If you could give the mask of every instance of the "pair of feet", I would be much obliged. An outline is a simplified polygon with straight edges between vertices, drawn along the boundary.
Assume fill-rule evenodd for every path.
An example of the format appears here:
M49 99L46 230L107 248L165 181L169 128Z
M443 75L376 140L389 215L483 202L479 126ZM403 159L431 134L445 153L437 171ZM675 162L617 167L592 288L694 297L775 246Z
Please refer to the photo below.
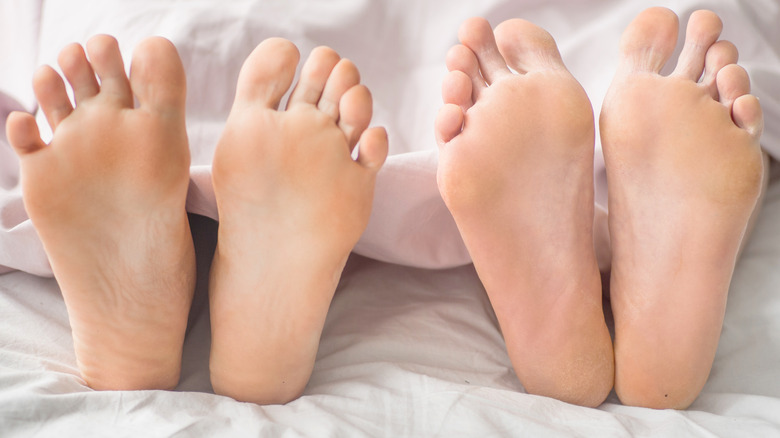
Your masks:
M436 121L436 134L442 147L439 174L441 193L454 215L499 319L516 372L529 391L587 405L599 404L614 384L622 401L635 405L684 407L693 400L706 380L718 339L730 276L745 228L759 196L762 160L758 144L762 115L732 45L717 41L721 23L712 13L695 13L688 27L686 48L672 77L658 75L676 43L677 19L667 10L651 8L628 27L622 41L622 61L601 114L601 135L609 176L612 267L611 295L616 324L615 352L603 319L599 273L593 246L593 114L586 95L564 67L552 37L530 23L512 19L493 31L483 20L468 20L447 60L452 71L443 84L445 104ZM8 120L8 138L20 157L26 207L42 239L68 307L79 366L87 383L98 389L169 388L177 384L186 319L194 285L194 255L185 212L189 157L184 122L185 76L175 49L166 40L151 38L137 47L128 81L115 40L101 35L88 42L89 62L78 44L63 49L59 62L74 91L77 108L71 106L61 77L44 66L33 79L36 96L55 134L50 146L42 143L32 116L15 112ZM375 176L388 151L384 131L368 128L372 102L353 65L327 48L316 49L307 61L285 112L275 110L292 81L299 54L289 42L273 38L260 45L249 57L240 75L235 103L214 158L214 185L220 216L219 242L211 274L212 343L211 372L216 392L263 403L291 400L301 392L311 371L325 315L343 264L368 219ZM349 155L360 138L359 159Z
M63 80L51 67L43 67L34 75L34 92L55 134L49 146L42 142L32 115L13 112L7 122L8 139L20 157L25 206L41 238L67 305L79 368L87 384L96 389L174 388L179 378L183 340L195 282L195 256L185 208L190 160L185 125L185 74L175 47L163 38L149 38L136 47L128 79L116 40L107 36L95 36L83 48L76 43L65 48L57 60L73 90L76 107L71 106ZM326 313L344 263L366 225L371 209L375 176L387 154L387 136L382 128L367 129L372 113L372 99L353 64L326 47L316 48L305 64L284 112L276 110L294 78L299 55L294 45L283 39L268 39L247 58L239 77L235 101L213 159L213 181L220 217L218 243L210 278L212 341L210 367L214 391L242 400L264 403L286 402L301 394L312 369ZM359 142L357 160L351 155Z
M730 279L746 229L761 192L763 160L759 142L763 119L757 99L749 93L749 77L737 63L737 51L731 43L718 40L722 26L718 17L710 11L695 11L688 24L684 48L672 75L660 76L677 43L678 19L668 9L654 8L642 12L627 28L621 39L619 67L602 107L600 127L609 191L608 237L596 241L612 241L604 253L611 259L610 299L615 321L614 348L602 312L602 288L594 244L594 205L593 182L594 125L591 105L584 91L566 69L551 35L525 20L508 20L493 31L484 19L466 21L459 31L460 43L448 53L443 105L435 123L440 152L438 182L443 198L452 213L495 310L516 373L528 391L591 407L601 403L614 385L620 400L631 405L684 408L696 398L708 376L718 343Z

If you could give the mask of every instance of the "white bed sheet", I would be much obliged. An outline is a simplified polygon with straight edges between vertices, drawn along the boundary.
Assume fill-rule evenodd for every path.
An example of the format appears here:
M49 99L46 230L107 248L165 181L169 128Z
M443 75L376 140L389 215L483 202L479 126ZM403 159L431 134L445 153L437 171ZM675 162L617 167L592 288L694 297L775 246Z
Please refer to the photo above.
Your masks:
M587 409L524 393L512 371L492 311L460 240L435 188L436 155L431 126L438 107L444 55L454 42L459 23L468 16L483 15L494 24L511 17L527 18L547 28L558 41L567 64L589 92L596 115L614 69L620 32L646 4L608 0L508 1L371 1L291 2L261 1L60 1L0 0L0 85L2 109L16 106L35 109L27 81L35 65L53 62L62 46L100 32L117 35L127 58L140 38L157 33L171 39L178 46L188 72L188 131L193 152L193 180L187 207L193 212L216 219L208 173L211 154L230 105L236 74L245 56L263 37L284 36L296 43L304 54L318 44L328 44L356 62L375 99L375 123L388 127L393 155L379 177L373 217L344 275L327 320L315 369L303 398L284 406L259 407L212 394L207 373L209 330L204 288L198 290L186 341L183 375L177 391L96 392L86 388L78 377L64 305L54 280L42 277L51 272L21 205L14 158L0 135L0 270L24 270L0 276L0 436L232 436L681 436L780 436L780 182L773 183L756 231L735 272L724 328L712 375L701 396L688 411L657 411L621 406L613 395L598 409ZM715 8L725 19L724 37L737 43L768 121L762 145L780 157L780 3L770 0L747 2L682 0L656 2L686 16L699 7ZM198 218L195 227L202 275L214 235L212 223ZM596 174L603 203L603 173L597 160Z
M467 266L445 270L428 270L389 264L357 256L351 258L329 312L312 378L303 397L285 406L256 406L212 394L208 380L207 364L209 341L208 310L203 282L198 288L186 341L182 379L177 391L100 392L86 388L77 373L65 308L55 281L20 272L0 276L0 436L317 436L443 436L564 436L763 437L780 436L780 303L777 292L780 281L780 236L774 231L780 218L780 183L773 184L768 205L735 275L721 343L710 379L697 401L686 411L661 411L621 406L613 394L599 409L582 408L547 398L525 394L512 371L494 316L473 269ZM195 225L200 255L206 255L214 237L214 227L201 220Z

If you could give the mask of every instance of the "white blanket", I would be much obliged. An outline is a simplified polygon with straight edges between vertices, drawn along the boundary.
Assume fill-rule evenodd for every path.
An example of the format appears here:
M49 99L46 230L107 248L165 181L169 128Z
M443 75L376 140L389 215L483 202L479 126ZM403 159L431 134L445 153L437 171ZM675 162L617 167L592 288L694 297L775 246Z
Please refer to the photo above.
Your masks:
M436 150L432 132L447 49L455 43L458 26L467 16L483 15L494 25L513 16L528 19L548 29L557 40L566 64L587 90L597 114L615 67L619 34L645 4L615 0L370 1L354 0L319 2L255 0L212 1L138 0L51 1L1 0L0 9L0 119L13 107L36 109L28 81L36 64L53 64L62 46L102 32L117 36L127 61L135 44L148 35L162 35L175 42L188 74L188 132L193 153L192 180L188 210L216 219L208 172L211 156L232 100L237 72L246 55L264 38L278 35L292 40L305 56L316 45L327 44L355 62L374 97L374 123L388 128L392 155L379 177L372 219L347 268L328 317L312 379L302 398L285 406L260 407L213 395L208 380L209 329L205 287L199 286L186 342L183 376L177 392L94 392L78 378L64 305L55 282L49 278L50 268L21 202L16 159L0 134L0 271L22 270L0 276L0 436L212 435L399 436L780 436L780 207L780 183L774 183L753 238L735 271L723 334L711 377L701 396L687 412L657 411L621 406L613 394L599 409L582 408L525 393L514 375L490 306L435 185ZM683 22L695 8L712 8L724 18L724 37L736 43L765 112L766 130L761 144L777 158L780 152L780 4L771 0L745 2L680 0L656 2L676 10ZM202 275L214 235L213 224L202 218L195 225ZM604 203L603 168L597 157L596 177L600 202Z

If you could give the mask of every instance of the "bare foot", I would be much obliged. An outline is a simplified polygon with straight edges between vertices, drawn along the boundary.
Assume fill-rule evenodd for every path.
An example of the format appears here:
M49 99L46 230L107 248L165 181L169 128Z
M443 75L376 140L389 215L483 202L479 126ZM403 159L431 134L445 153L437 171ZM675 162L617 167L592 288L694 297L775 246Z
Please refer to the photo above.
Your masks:
M185 80L181 63L171 42L155 37L143 41L135 51L128 81L116 41L109 36L95 36L87 44L90 61L77 43L64 48L58 61L73 89L77 106L72 108L62 78L50 67L40 68L34 78L34 91L55 134L50 145L43 144L34 119L29 114L15 113L8 118L8 138L20 157L25 206L41 238L67 305L79 368L87 384L96 389L172 388L178 383L184 334L194 285L194 253L185 208L189 176L189 153L184 122ZM134 95L141 105L134 109Z
M387 139L383 128L366 129L371 119L372 101L369 91L359 84L359 73L353 64L326 47L316 48L305 64L286 111L276 110L282 97L291 85L300 54L292 43L281 39L269 39L260 44L246 61L240 74L235 102L213 161L213 181L220 218L218 245L211 274L212 349L210 363L212 383L216 392L240 400L261 403L284 403L300 396L311 374L326 314L346 259L367 224L372 204L375 177L387 154ZM360 139L358 160L349 155Z
M440 148L438 180L441 194L453 215L497 315L515 371L528 392L588 406L600 405L612 388L613 359L611 342L602 311L600 278L594 252L592 231L594 210L593 175L594 126L590 102L578 82L567 71L550 34L524 20L507 20L492 31L485 19L475 18L465 21L458 34L462 44L452 48L446 60L450 71L443 84L444 105L436 119L436 133ZM507 64L520 73L512 74Z
M667 78L658 74L673 52L677 39L678 20L674 13L661 7L643 11L627 28L621 40L622 61L604 103L600 123L609 185L609 223L613 254L611 297L615 320L616 390L623 403L658 408L684 408L694 401L706 381L717 349L731 276L748 220L757 204L763 171L759 138L762 128L762 115L757 99L750 94L747 73L735 64L738 56L733 44L718 40L722 26L718 17L710 11L695 11L688 24L685 45L674 72Z

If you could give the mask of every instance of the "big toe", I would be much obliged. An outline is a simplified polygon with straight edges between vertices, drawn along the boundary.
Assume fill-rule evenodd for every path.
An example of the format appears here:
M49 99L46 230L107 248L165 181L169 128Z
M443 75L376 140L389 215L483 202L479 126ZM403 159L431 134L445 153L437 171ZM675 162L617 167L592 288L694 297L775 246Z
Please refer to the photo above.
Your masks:
M620 50L621 54L620 67L628 71L643 71L659 73L666 63L675 49L678 33L678 19L675 13L668 9L660 7L653 7L643 11L631 22L622 35L620 43Z
M131 64L130 77L131 87L141 106L156 110L176 110L184 107L186 96L186 82L184 70L176 48L169 40L161 37L152 37L143 41L136 47Z
M538 70L565 68L562 59L553 37L545 30L525 20L519 19L513 19L502 22L495 30L496 39L500 52L509 65L515 70L521 73Z
M240 105L260 103L270 108L278 108L280 101L291 85L295 75L295 71L300 57L299 51L293 43L283 38L269 38L260 43L247 58L242 67L239 75L234 105Z

